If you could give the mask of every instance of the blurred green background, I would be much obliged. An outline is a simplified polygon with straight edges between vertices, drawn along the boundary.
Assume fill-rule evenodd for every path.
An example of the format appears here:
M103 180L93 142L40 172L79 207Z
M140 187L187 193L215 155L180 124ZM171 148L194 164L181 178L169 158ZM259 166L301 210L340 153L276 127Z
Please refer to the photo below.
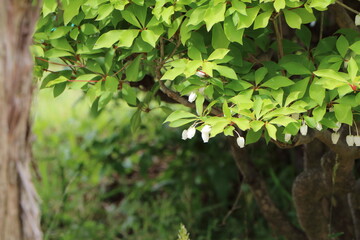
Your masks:
M90 107L82 97L82 92L66 91L56 99L48 88L39 91L34 103L33 111L35 140L33 144L33 151L36 162L34 168L36 173L35 182L42 201L42 226L46 240L114 240L118 239L135 240L175 240L181 222L189 231L191 240L256 240L282 239L273 236L258 210L248 186L244 184L231 156L227 140L221 136L211 139L208 144L203 144L199 133L193 140L181 141L181 129L172 129L163 124L166 114L159 110L142 113L143 122L135 133L130 130L130 119L135 110L119 100L113 100L99 115L90 114ZM269 189L278 206L294 219L294 212L291 201L291 184L296 174L294 163L297 158L296 150L292 152L280 150L261 142L249 147L250 154L269 184Z

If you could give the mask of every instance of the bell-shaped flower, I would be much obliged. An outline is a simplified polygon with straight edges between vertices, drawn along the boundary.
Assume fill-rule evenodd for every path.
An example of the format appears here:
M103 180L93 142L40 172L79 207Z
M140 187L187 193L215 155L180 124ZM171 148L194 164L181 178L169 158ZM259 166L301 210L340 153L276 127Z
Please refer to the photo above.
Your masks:
M289 142L291 139L291 134L285 134L284 140L287 142Z
M190 139L194 137L196 132L196 130L194 126L191 126L187 131L187 138Z
M317 123L316 128L319 132L320 131L322 130L322 124L321 123Z
M336 128L332 128L332 130L336 132L340 129L341 125L340 121L339 123L338 121L336 124L337 127Z
M354 136L354 142L356 146L360 146L360 136L358 135L356 136Z
M360 14L357 14L355 17L355 24L356 26L360 26Z
M206 125L202 128L201 132L202 134L202 138L205 144L206 143L208 142L210 137L211 127L210 125Z
M186 140L188 137L188 130L183 130L182 135L182 140Z
M308 127L304 122L300 128L300 131L301 135L306 136L308 131Z
M354 144L354 136L353 135L349 135L347 136L346 137L346 142L348 145L349 146L353 146Z
M206 75L206 73L202 71L198 70L195 74L196 75L199 77L204 78Z
M240 136L235 140L237 141L237 145L241 148L244 148L245 144L245 140L244 137Z
M332 133L331 135L331 139L333 144L337 144L338 141L340 137L340 134L338 133Z
M196 100L197 96L198 95L194 92L191 92L188 98L188 101L192 103L193 102Z

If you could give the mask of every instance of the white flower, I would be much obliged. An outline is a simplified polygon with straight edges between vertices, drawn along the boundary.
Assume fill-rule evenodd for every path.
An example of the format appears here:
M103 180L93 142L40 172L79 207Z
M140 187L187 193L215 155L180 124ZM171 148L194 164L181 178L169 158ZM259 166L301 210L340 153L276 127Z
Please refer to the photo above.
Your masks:
M308 131L308 127L304 122L303 124L300 128L300 133L304 136L306 136Z
M204 142L205 143L207 143L209 141L210 135L209 133L203 133L202 131L202 135L201 135Z
M204 78L206 75L206 73L202 71L198 70L195 74L199 77Z
M337 122L336 125L338 127L334 128L333 127L333 131L337 132L340 128L341 127L341 123L339 122Z
M349 135L347 136L346 137L346 141L348 145L349 146L353 146L354 144L354 136L353 135Z
M191 126L187 131L187 138L190 139L194 137L196 132L196 131L195 127Z
M285 138L284 138L286 142L289 142L291 138L291 134L285 134Z
M316 21L312 21L311 23L310 21L310 27L315 27L316 23Z
M198 95L194 92L191 92L188 98L188 101L192 103L193 102L196 100L197 96Z
M236 141L237 141L238 146L241 148L243 148L245 145L245 141L244 137L239 136Z
M182 140L186 140L188 137L188 130L183 130L182 135Z
M358 14L357 16L356 14L355 21L355 25L358 26L360 25L360 14Z
M205 144L206 143L208 142L210 137L211 127L210 125L206 125L202 128L201 132L202 134L202 138Z
M210 133L211 130L211 126L210 125L206 125L202 128L201 132L204 133Z
M319 123L317 123L316 128L319 132L320 131L322 130L322 125Z
M356 135L358 136L354 136L354 142L356 146L360 146L360 136Z
M340 134L338 133L332 133L331 135L331 139L333 144L337 144L338 141L340 137Z
M295 113L291 114L291 117L296 120L298 120L300 115L298 114L300 113Z
M199 88L198 91L199 93L203 95L205 90L205 87L201 87L203 88Z

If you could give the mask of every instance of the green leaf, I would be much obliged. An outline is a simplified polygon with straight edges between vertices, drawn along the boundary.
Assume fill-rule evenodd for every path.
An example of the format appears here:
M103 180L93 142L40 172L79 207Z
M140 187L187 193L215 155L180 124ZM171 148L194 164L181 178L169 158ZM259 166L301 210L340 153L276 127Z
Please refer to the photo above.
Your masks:
M274 7L276 11L277 12L281 11L280 10L285 8L285 0L275 0L274 3Z
M232 42L237 42L242 45L243 43L243 38L244 30L246 29L237 29L231 17L227 17L224 22L224 32L228 40Z
M239 14L239 20L237 28L239 29L248 28L252 25L260 9L260 7L258 6L254 6L254 7L246 9L247 15L245 15Z
M55 98L61 94L62 93L63 93L66 88L67 84L68 83L64 82L62 83L56 84L53 89L53 95Z
M171 69L165 72L161 79L162 80L173 80L178 76L182 74L184 72L185 68L175 68Z
M288 116L280 116L270 121L271 124L276 124L281 125L286 127L289 124L293 122L296 122L296 120Z
M300 40L304 43L304 44L308 49L310 46L311 39L312 35L311 32L308 27L307 27L304 25L302 25L300 30L296 30L296 34Z
M98 10L98 15L96 19L96 21L99 21L104 19L111 14L114 9L112 4L103 4L105 5L101 5Z
M105 89L110 92L116 92L118 91L119 81L117 78L111 76L107 76L109 77L106 77L105 85Z
M77 1L71 0L66 0L68 1L63 1L64 7L63 6L64 12L64 16L63 14L64 21L64 25L67 25L77 14L78 16L80 6L84 3L84 0L75 0Z
M302 20L300 16L296 13L292 11L286 10L282 11L284 12L285 19L287 23L291 28L295 28L300 29L302 22Z
M273 125L269 123L265 125L267 131L269 135L272 139L276 140L276 136L277 128Z
M138 128L140 127L141 123L141 110L137 110L132 116L130 120L131 126L131 132L134 133L135 133Z
M268 10L270 11L267 11L258 15L255 20L254 23L254 27L253 27L254 29L265 28L268 24L270 18L272 14L272 10Z
M139 54L127 68L126 71L126 77L127 81L132 82L140 80L138 78L139 73L140 63L142 57L141 53L140 56Z
M253 121L251 121L250 124L251 130L252 128L254 132L256 132L260 130L264 125L264 122L263 121L255 120Z
M68 80L66 77L62 76L59 77L53 80L48 82L46 86L46 87L50 87L57 84L65 82L69 81Z
M135 16L131 11L127 10L123 10L122 12L121 10L121 13L124 19L131 24L139 28L142 28L141 24L139 22Z
M195 119L197 116L189 112L182 110L177 110L175 111L168 116L164 122L164 123L168 122L172 122L176 120L181 119L188 118Z
M257 142L260 138L262 134L262 130L260 130L256 132L255 132L251 129L247 132L246 137L246 145Z
M214 25L212 31L212 45L214 49L221 48L226 48L228 47L230 43L227 38L225 34L221 24L219 23L218 23Z
M360 41L356 41L356 42L352 44L349 48L355 52L356 54L360 55Z
M255 81L256 85L257 85L262 82L264 78L268 72L267 68L263 67L260 68L255 71Z
M314 72L313 73L318 76L321 77L327 78L347 83L346 79L345 79L337 72L336 72L332 69L322 69Z
M351 80L354 82L357 75L359 69L357 64L353 57L352 56L348 62L348 65L347 69Z
M324 104L323 106L319 106L314 109L312 113L314 118L317 122L320 122L323 118L326 112L326 105Z
M99 32L99 31L95 25L88 23L81 25L81 31L86 35L91 35Z
M250 127L250 121L245 118L237 118L233 117L231 120L242 130L244 131L249 129Z
M339 122L347 124L351 126L353 123L353 114L350 105L340 104L336 104L334 105L334 109L335 115L336 117Z
M215 49L208 58L207 60L211 61L212 60L219 59L223 59L230 50L229 49L221 48L217 48L219 49Z
M280 88L289 86L293 84L294 84L294 82L288 78L283 76L275 76L267 81L260 86L264 87L268 87L275 90Z
M228 101L224 101L222 108L223 112L225 118L231 118L231 112L227 102Z
M203 95L201 94L197 94L197 97L195 102L196 110L197 114L200 116L202 116L203 112L203 108L205 99Z
M311 71L302 64L298 62L287 62L280 64L283 68L284 67L287 72L292 75L311 75Z
M169 126L171 127L175 127L173 128L179 127L185 125L194 121L196 119L179 119L177 120L176 120L170 123Z
M348 50L349 46L349 44L346 38L342 35L341 35L336 42L336 47L341 56L344 58Z
M44 0L42 8L43 16L43 18L47 16L49 14L53 12L55 12L56 9L58 5L57 2L57 0Z
M157 40L159 39L159 35L155 34L154 31L150 30L144 30L141 32L141 36L143 40L151 45L151 46L155 48Z
M227 66L226 66L217 65L213 68L221 74L221 76L223 76L231 79L238 80L238 78L234 70L231 68Z
M317 104L322 105L325 97L325 88L315 83L317 82L315 80L310 86L309 90L309 94L310 96Z
M219 22L224 21L224 17L226 8L226 3L224 2L222 3L220 3L214 6L209 6L205 13L204 18L205 24L206 22L206 27L208 32L210 31L213 25Z

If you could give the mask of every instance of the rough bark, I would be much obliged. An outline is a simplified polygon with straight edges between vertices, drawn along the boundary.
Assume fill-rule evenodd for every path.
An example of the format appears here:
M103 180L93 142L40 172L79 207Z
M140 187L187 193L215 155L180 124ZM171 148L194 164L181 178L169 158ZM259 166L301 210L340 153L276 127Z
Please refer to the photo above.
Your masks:
M40 240L42 236L39 225L40 217L36 192L31 182L31 176L29 168L29 164L31 159L31 149L29 141L30 131L29 116L33 86L31 77L32 69L32 58L29 52L29 46L31 45L33 29L38 16L39 2L28 0L2 0L0 10L0 31L2 35L0 39L0 142L0 234L0 240Z

